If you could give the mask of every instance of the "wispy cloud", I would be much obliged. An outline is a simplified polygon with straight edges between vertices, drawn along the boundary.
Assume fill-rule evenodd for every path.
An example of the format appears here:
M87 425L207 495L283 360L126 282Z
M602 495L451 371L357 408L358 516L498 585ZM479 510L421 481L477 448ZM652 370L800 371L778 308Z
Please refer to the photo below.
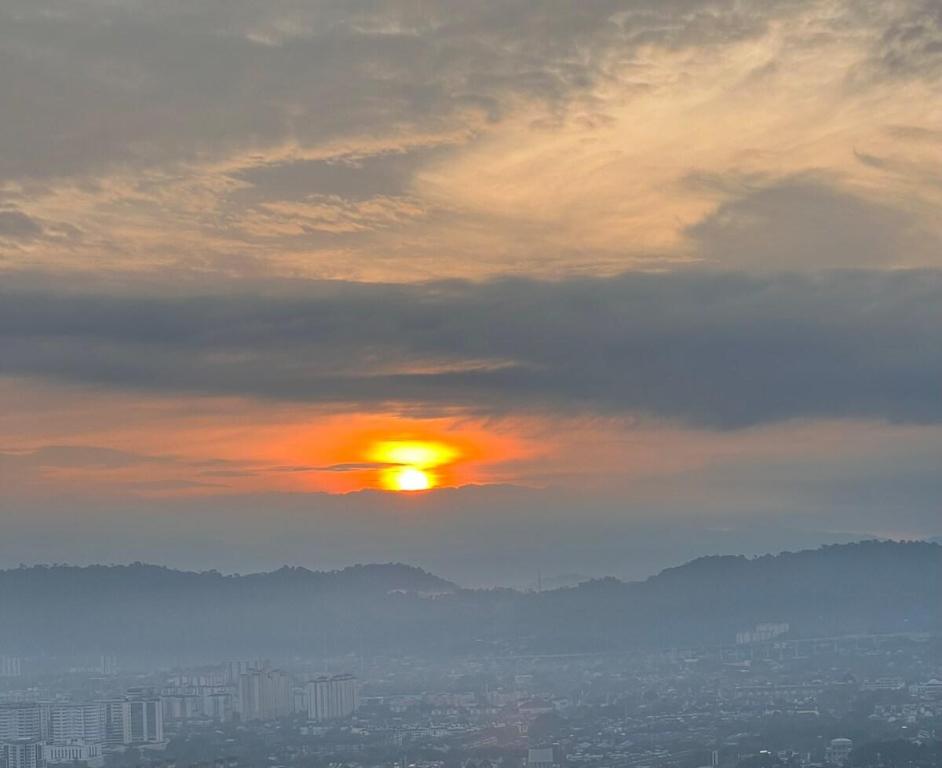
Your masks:
M776 3L691 0L577 3L461 2L363 4L209 3L196 10L179 2L154 6L10 0L0 9L0 99L11 107L0 131L0 237L8 240L0 268L102 272L121 270L399 280L521 272L530 274L605 273L702 261L728 268L847 266L939 266L937 210L942 192L925 170L929 150L913 136L937 127L932 107L939 95L938 11L924 0L891 3L800 0ZM777 236L793 232L790 221L823 203L843 232L862 216L882 249L869 247L858 262L842 242L833 258L827 238L775 248L773 238L734 242L732 252L703 246L697 233L717 233L717 217L769 213L762 203L783 205ZM747 199L733 190L694 188L682 182L696 174L764 178L766 187ZM899 238L909 224L922 236ZM820 184L796 184L813 174Z

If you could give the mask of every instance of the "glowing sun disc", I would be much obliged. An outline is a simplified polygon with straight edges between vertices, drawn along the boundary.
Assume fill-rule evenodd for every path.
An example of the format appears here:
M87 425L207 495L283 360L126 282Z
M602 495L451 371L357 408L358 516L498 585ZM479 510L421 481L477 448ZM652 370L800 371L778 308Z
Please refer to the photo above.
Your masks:
M415 467L402 467L396 469L392 474L392 485L395 490L404 491L418 491L428 489L432 487L432 481L429 475L425 472Z

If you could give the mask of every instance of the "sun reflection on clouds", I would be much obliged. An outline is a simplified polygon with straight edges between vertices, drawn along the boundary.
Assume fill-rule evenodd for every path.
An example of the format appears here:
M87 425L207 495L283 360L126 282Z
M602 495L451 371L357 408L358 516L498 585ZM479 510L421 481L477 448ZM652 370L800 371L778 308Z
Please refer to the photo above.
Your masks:
M371 446L366 457L371 461L394 464L412 465L421 468L438 466L452 462L461 456L461 452L457 447L442 442L413 440L385 440Z

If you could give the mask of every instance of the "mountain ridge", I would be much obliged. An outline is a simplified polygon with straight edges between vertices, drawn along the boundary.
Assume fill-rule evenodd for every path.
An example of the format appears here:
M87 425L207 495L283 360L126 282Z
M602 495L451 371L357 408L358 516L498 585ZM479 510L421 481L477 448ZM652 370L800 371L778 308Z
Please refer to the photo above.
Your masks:
M789 623L791 637L904 632L942 632L942 546L925 542L868 541L753 557L734 555L701 557L633 583L607 577L542 592L507 589L465 589L420 568L399 563L359 565L329 572L289 565L269 572L242 575L187 571L142 564L103 566L28 566L0 571L0 610L18 620L8 622L0 641L0 652L75 655L98 653L168 655L179 657L338 654L353 652L502 653L581 652L732 644L737 633L764 622Z
M207 579L233 584L242 581L246 583L270 581L275 584L295 583L328 586L334 583L357 584L389 589L421 592L454 591L459 586L417 566L397 562L358 564L330 570L315 570L302 566L285 565L270 571L226 574L214 569L199 571L173 568L158 564L135 562L124 564L98 564L76 565L58 563L23 565L8 569L0 569L0 581L14 574L26 578L37 575L66 578L84 578L92 576L123 577L146 577L152 581L159 579L178 582Z

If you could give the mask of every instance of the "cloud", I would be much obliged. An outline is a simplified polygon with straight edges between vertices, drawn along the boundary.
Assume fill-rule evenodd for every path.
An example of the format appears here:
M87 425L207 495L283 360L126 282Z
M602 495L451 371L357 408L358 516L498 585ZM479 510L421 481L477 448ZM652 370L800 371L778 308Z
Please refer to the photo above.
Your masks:
M916 218L901 210L844 192L822 179L797 177L778 181L748 180L737 189L729 182L725 188L730 197L707 217L687 230L702 258L726 268L745 269L763 268L768 270L874 267L895 263L917 265L929 262L942 243L932 234L924 230ZM860 161L877 164L876 159L858 153Z
M423 148L419 150L387 152L364 156L340 156L324 159L293 159L253 165L233 171L232 176L250 185L232 196L249 200L303 200L313 196L325 196L360 202L379 197L396 197L407 193L415 168L439 154L443 150L434 148Z
M507 270L551 276L579 270L611 274L637 265L672 266L713 252L704 246L733 238L720 217L768 216L783 204L779 234L797 246L790 228L823 201L842 223L870 222L856 266L874 265L879 245L893 266L938 266L938 248L911 254L893 238L909 220L938 231L939 190L931 154L885 132L890 124L932 131L938 86L931 76L938 14L922 0L886 4L840 0L591 0L582 3L464 0L298 3L291 0L145 4L50 0L8 0L0 8L0 103L13 105L0 127L0 194L46 230L6 254L4 266L99 272L128 269L392 280L494 274ZM783 180L758 190L704 193L677 182L698 173ZM771 240L771 253L720 255L722 265L768 263L782 255ZM791 269L821 263L815 255L795 253ZM826 184L808 184L815 172ZM747 247L742 234L730 245Z
M458 281L400 285L329 282L297 283L289 293L260 296L210 295L186 298L120 297L8 290L0 303L0 354L4 373L129 390L228 395L362 407L462 408L481 414L548 408L608 413L637 413L698 426L728 428L800 418L870 418L929 423L942 422L942 353L936 341L942 329L942 272L925 270L893 272L866 271L754 276L694 272L543 281L518 278L475 283Z
M0 128L0 177L48 179L130 166L135 168L200 161L248 149L264 159L270 149L291 142L303 147L367 137L406 136L418 129L469 124L469 112L482 115L481 128L529 100L547 105L552 113L618 77L617 66L654 47L671 52L727 46L764 35L776 20L814 13L821 3L799 0L776 3L697 0L593 0L579 4L514 0L496 6L479 0L441 0L421 6L402 0L382 4L275 1L260 5L247 2L162 3L158 6L51 0L8 0L0 11L0 97L14 106ZM832 12L840 19L850 14L839 4ZM909 15L901 12L895 23L905 24Z
M904 4L905 12L894 18L880 37L873 53L872 63L877 70L896 79L935 79L942 75L942 7L931 0L918 0L909 4Z
M383 469L392 466L397 466L388 463L372 462L356 462L352 463L345 463L319 467L313 467L291 468L291 471L307 471L330 472L346 472Z
M30 240L42 235L43 229L39 223L29 216L17 210L0 210L0 238L6 238Z
M167 456L154 456L97 446L77 445L47 445L33 450L25 451L0 451L0 465L19 470L30 470L46 468L95 469L112 469L129 467L152 463L173 463L175 458Z
M126 164L142 166L292 140L309 143L439 121L463 110L475 110L497 120L509 98L530 97L550 102L564 101L573 91L584 90L600 75L601 52L617 46L626 52L643 45L696 45L739 38L760 31L767 14L726 1L719 8L703 0L637 1L631 8L612 0L575 4L516 1L499 5L450 0L424 5L419 13L413 3L297 3L285 0L263 4L209 2L197 9L186 3L169 2L159 5L10 1L0 12L0 98L15 106L0 129L0 176L45 178Z
M301 468L271 467L265 462L236 459L205 458L180 454L161 454L119 449L98 445L76 444L49 444L31 448L0 450L0 483L11 498L24 498L32 496L115 497L132 498L141 495L169 495L208 492L232 493L231 482L270 477L283 472L295 471L300 472Z

